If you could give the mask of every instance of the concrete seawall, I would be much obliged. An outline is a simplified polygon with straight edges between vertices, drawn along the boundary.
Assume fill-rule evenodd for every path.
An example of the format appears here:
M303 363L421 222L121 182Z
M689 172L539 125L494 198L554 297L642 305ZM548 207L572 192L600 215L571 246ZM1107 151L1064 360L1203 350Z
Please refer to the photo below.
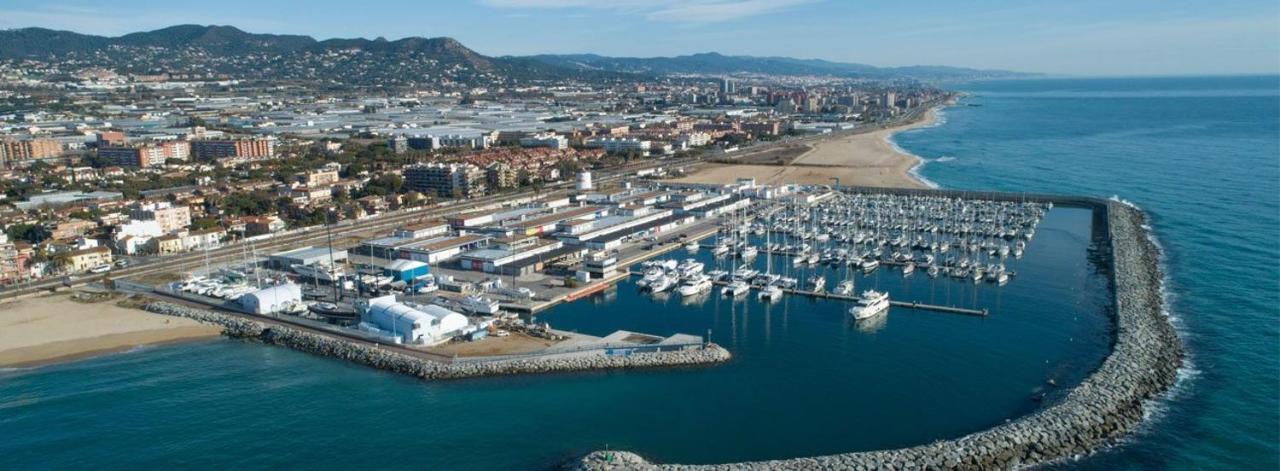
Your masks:
M282 346L318 355L345 360L375 368L432 380L458 379L488 376L566 372L608 369L650 368L707 365L728 361L732 356L728 351L718 346L671 351L636 353L626 356L582 355L567 357L533 357L467 362L440 362L359 343L337 337L318 334L286 326L272 325L238 317L162 302L153 302L144 306L148 312L187 318L222 326L224 335L234 338L257 340L267 344Z
M1110 241L1116 327L1113 350L1100 367L1058 403L996 427L954 439L901 449L778 460L714 465L653 464L630 452L594 452L568 464L567 468L585 470L630 469L715 470L744 469L912 469L917 468L962 469L1020 468L1084 454L1109 444L1134 429L1143 419L1145 403L1172 387L1183 355L1181 344L1163 308L1158 248L1152 243L1145 228L1146 216L1141 211L1117 202L1098 199L1048 197L1056 203L1070 203L1095 209L1095 221L1102 219ZM970 192L956 192L954 196L981 197ZM1041 196L1016 195L1028 199L1046 198ZM1001 200L1015 196L997 194Z

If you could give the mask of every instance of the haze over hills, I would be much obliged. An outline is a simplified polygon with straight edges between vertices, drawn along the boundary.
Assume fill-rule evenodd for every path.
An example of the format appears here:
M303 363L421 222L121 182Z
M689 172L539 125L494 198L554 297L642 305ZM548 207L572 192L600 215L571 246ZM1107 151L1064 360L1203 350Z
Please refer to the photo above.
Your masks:
M590 70L633 73L666 74L718 74L751 73L774 75L807 75L877 78L956 79L1027 76L1032 74L1000 70L984 70L956 67L927 65L900 67L878 67L866 64L837 62L818 59L801 59L785 57L731 56L712 52L681 56L641 58L627 57L609 57L592 54L548 55L529 56L535 60L564 67Z
M775 75L812 75L875 79L906 78L937 80L1023 75L1018 73L935 66L881 68L868 65L781 57L728 56L715 53L653 58L618 58L587 54L489 57L478 53L449 37L412 37L395 40L358 38L318 40L308 36L248 33L232 26L181 25L111 38L42 28L28 28L0 31L0 61L29 59L104 67L124 73L146 74L165 73L196 78L208 77L306 82L330 86L381 86L454 85L473 86L502 85L571 79L626 80L655 75L753 73Z

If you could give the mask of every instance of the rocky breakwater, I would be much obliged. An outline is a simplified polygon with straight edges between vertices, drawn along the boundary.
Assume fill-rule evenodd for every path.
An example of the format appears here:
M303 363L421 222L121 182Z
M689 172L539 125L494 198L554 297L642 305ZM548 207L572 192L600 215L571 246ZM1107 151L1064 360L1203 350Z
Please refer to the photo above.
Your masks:
M594 452L568 464L568 468L584 470L631 469L727 470L732 469L1002 469L1026 467L1088 453L1113 442L1142 422L1145 403L1168 390L1174 384L1184 351L1163 308L1159 251L1149 237L1145 216L1139 209L1111 201L1105 207L1111 240L1115 315L1115 347L1103 364L1060 402L1000 426L962 437L908 448L780 460L714 465L653 464L632 452Z
M487 376L584 371L589 370L694 366L721 363L731 359L731 354L723 348L713 344L703 348L632 354L625 356L592 355L520 357L479 361L456 361L446 358L413 355L330 335L321 334L297 328L259 322L239 317L162 302L146 304L145 309L154 313L189 318L199 321L224 326L224 335L292 348L318 355L346 360L371 367L431 380L469 378Z

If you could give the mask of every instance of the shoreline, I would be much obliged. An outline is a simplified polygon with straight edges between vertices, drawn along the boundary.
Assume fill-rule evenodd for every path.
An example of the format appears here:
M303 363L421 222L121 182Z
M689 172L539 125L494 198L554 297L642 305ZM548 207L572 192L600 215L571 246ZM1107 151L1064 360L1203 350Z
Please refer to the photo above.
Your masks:
M886 135L884 139L889 146L896 152L912 159L916 162L907 172L907 177L930 189L941 189L940 185L924 177L920 172L927 162L924 158L902 148L894 139L897 134L910 130L934 127L946 124L941 115L945 106L950 106L950 101L946 104L935 106L926 112L928 116L919 126L904 127Z
M918 170L926 161L904 150L893 141L893 136L901 132L938 125L940 111L945 104L940 104L923 111L910 121L882 129L865 129L819 137L807 144L810 148L784 165L740 163L714 163L706 164L693 173L670 181L679 183L726 184L735 182L739 178L755 178L758 184L801 184L818 185L831 184L837 177L842 186L898 188L937 188L936 184L919 175Z
M78 300L66 295L53 295L19 300L0 304L0 368L33 368L69 362L132 350L141 347L176 344L219 337L222 331L220 327L183 319L165 319L141 310L117 305L115 296L102 296L98 299Z

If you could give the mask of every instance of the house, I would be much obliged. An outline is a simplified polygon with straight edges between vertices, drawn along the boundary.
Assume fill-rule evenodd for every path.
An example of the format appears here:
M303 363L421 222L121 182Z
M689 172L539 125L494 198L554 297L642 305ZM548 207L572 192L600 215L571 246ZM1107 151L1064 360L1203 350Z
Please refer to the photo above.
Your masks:
M105 266L109 266L113 261L110 249L103 247L93 247L85 249L72 251L70 254L67 268L70 272L77 273L82 273L94 268Z
M154 253L161 254L167 254L183 252L183 237L175 234L170 234L151 239L151 249Z
M82 236L97 227L97 222L76 219L72 219L53 224L49 229L50 239L62 241L74 239Z
M286 224L283 220L276 216L245 216L239 219L244 226L244 233L251 236L272 233L284 230L286 228Z

